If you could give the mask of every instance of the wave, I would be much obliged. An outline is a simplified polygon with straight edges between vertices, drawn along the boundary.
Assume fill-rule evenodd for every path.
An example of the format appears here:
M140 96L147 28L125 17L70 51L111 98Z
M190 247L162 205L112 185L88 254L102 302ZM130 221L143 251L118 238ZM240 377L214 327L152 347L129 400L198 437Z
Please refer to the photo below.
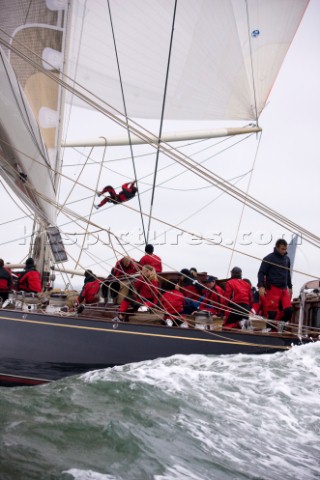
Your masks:
M91 480L153 479L157 480L204 479L295 479L312 480L319 479L320 437L320 421L318 407L320 400L320 342L292 348L289 352L257 356L244 355L214 356L176 356L96 371L40 387L8 389L0 389L1 427L1 445L0 462L5 480L32 478ZM51 472L45 477L44 472Z

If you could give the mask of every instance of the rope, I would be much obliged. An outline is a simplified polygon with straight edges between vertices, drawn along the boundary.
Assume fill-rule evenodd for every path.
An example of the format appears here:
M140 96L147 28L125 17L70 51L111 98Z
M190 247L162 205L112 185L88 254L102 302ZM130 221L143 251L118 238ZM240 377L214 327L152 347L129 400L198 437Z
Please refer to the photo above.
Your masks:
M159 148L161 140L164 116L167 93L169 75L169 71L171 59L173 39L174 30L176 13L177 4L177 0L175 0L171 31L168 57L164 90L162 105L159 130L158 139L158 147L156 153L156 158L154 174L152 191L150 207L148 225L146 244L148 243L149 236L151 223L154 199L156 182L157 174L159 159L160 150Z
M76 218L95 227L96 229L100 229L107 232L107 230L94 222L90 221L81 215L68 208L64 207L56 201L50 201L46 196L42 195L33 187L30 184L29 187L35 194L43 199L57 208L60 208L63 213L70 218ZM194 237L200 240L204 240L210 244L215 245L217 244L210 239L202 236L194 232L188 231L190 230L183 229L176 225L174 225L157 217L152 217L156 220L161 223L170 227L170 229L174 229L186 234ZM258 260L261 262L262 260L261 258L248 254L239 250L234 249L234 251L240 254L250 258ZM317 279L319 278L318 275L306 274L308 273L297 270L292 270L297 273ZM138 211L135 208L125 204L122 206L136 212ZM219 244L222 248L232 251L233 249L227 245ZM73 181L73 179L65 175L62 175L66 178ZM86 188L88 188L87 186L78 182L78 184ZM9 168L14 169L8 163ZM35 162L40 163L36 159ZM95 237L99 240L99 237ZM118 244L121 244L120 240ZM117 236L113 234L115 237Z
M84 245L87 238L88 232L89 224L87 223L83 239L82 244L79 255L77 261L75 265L75 269L76 269L80 261L83 250ZM102 166L103 166L106 153L107 149L107 140L106 143L103 153L102 160L100 164L100 169L99 174L97 178L96 185L96 189L97 191L98 187L99 180L101 176ZM93 197L90 211L89 216L89 222L90 220L92 215L94 204L94 197Z
M176 153L175 153L170 157L172 158L176 158ZM312 237L316 240L319 240L318 237L314 236ZM133 210L132 208L126 205L124 206L127 208L131 208L129 209ZM252 258L256 258L257 257L252 257L251 255L246 255L248 256ZM190 235L190 232L183 230L185 233L189 233ZM160 220L163 223L169 225L167 222L164 222ZM203 239L202 237L197 236L198 238ZM221 245L225 248L229 248L228 247ZM163 148L162 145L158 148ZM172 229L173 228L175 228L175 227L171 225ZM238 252L245 255L243 252ZM306 240L310 241L307 237ZM301 230L298 228L299 231L303 231ZM193 160L189 159L191 163L191 161ZM182 231L182 229L178 229L181 231ZM315 244L316 243L310 242L311 243ZM188 157L184 156L185 157L188 159ZM229 182L225 182L226 184ZM166 151L166 149L163 150ZM307 230L306 232L308 233ZM319 277L314 277L317 278ZM179 156L178 158L180 158ZM9 47L10 49L10 46Z
M241 202L247 199L247 205L253 210L272 220L276 223L287 228L292 232L299 233L310 243L315 246L319 246L320 238L306 229L301 227L282 215L248 195L247 196L240 190L231 185L221 177L206 169L198 164L186 155L176 151L173 152L166 142L163 142L156 146L151 143L151 147L160 149L165 154L187 168L200 178L204 179L213 184L234 198ZM128 121L124 121L118 116L122 112L111 111L106 109L99 104L71 86L64 81L56 77L49 71L44 71L46 70L4 40L0 38L0 42L48 76L97 110L104 114L109 118L119 125L126 128L128 127ZM139 137L150 143L154 138L153 134L136 123L130 120L129 129ZM98 98L92 94L92 98Z
M147 244L147 239L145 231L144 221L142 213L142 208L139 191L138 178L135 163L130 131L126 104L123 85L117 48L114 29L113 24L110 4L109 0L108 1L108 6L110 22L116 58L119 77L122 99L123 105L128 137L132 162L134 173L135 179L137 183L138 194L138 198L142 227L145 241Z
M261 141L262 135L260 135L259 138L258 145L253 162L250 173L249 180L247 185L246 194L248 194L250 187L256 162L259 149ZM238 224L236 235L234 241L234 245L236 245L244 213L244 212L246 205L246 200L242 205L241 213ZM231 254L227 272L226 271L226 276L231 269L231 265L233 260L234 250L232 250L232 254Z

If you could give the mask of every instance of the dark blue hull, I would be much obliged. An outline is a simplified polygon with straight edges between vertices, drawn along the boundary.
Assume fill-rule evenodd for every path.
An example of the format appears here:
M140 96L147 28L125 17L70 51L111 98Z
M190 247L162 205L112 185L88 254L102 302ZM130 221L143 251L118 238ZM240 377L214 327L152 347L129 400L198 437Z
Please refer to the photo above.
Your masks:
M88 371L179 354L195 354L216 355L241 353L250 354L270 353L287 350L294 344L301 343L297 337L284 335L243 332L207 331L207 330L175 328L157 325L145 325L130 323L114 323L110 320L102 320L83 317L67 317L38 313L28 313L12 310L1 310L0 315L0 385L34 385L56 380Z

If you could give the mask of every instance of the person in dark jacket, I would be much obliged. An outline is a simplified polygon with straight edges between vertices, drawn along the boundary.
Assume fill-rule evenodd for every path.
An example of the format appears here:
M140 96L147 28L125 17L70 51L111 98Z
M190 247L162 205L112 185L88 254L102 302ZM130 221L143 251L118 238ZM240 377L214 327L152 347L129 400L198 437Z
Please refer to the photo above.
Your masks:
M251 310L253 301L251 285L246 280L242 279L242 270L238 267L234 267L231 271L231 278L226 282L225 291L225 297L228 308L223 324L223 328L240 328L240 321L243 319L248 319L250 310Z
M41 275L36 269L33 258L28 258L26 261L24 270L19 277L18 282L18 290L27 292L38 293L42 291L41 279Z
M8 294L10 290L11 290L13 285L12 276L10 272L4 266L4 260L0 258L0 296L2 299L4 301L8 299Z
M275 245L274 251L265 257L264 257L258 272L258 281L259 295L265 298L265 309L267 313L267 317L271 320L277 320L277 314L282 308L283 314L281 321L290 321L292 316L293 311L291 303L292 291L292 286L290 270L290 259L287 254L287 242L283 239L278 239Z
M102 191L98 193L98 197L108 192L109 195L104 198L98 205L95 205L95 208L99 208L106 204L107 202L115 204L123 203L133 198L138 191L136 187L135 188L136 181L132 181L134 182L129 182L122 185L122 190L117 194L115 190L112 186L108 185L109 186L104 187Z

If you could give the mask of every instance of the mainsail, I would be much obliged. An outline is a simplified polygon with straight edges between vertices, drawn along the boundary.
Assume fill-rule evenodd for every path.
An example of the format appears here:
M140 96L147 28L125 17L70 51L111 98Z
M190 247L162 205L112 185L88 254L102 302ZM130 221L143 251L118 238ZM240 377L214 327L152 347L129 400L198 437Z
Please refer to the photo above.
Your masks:
M121 95L121 83L124 91L127 111L130 117L153 118L160 117L167 71L169 72L164 115L166 119L219 120L257 120L264 107L285 56L308 4L308 0L201 0L193 1L155 0L144 2L137 0L124 1L110 1L108 9L105 2L80 0L72 3L72 26L69 59L69 75L80 85L117 110L123 113L123 99ZM169 52L171 33L173 42L169 60ZM117 62L119 62L120 78Z

